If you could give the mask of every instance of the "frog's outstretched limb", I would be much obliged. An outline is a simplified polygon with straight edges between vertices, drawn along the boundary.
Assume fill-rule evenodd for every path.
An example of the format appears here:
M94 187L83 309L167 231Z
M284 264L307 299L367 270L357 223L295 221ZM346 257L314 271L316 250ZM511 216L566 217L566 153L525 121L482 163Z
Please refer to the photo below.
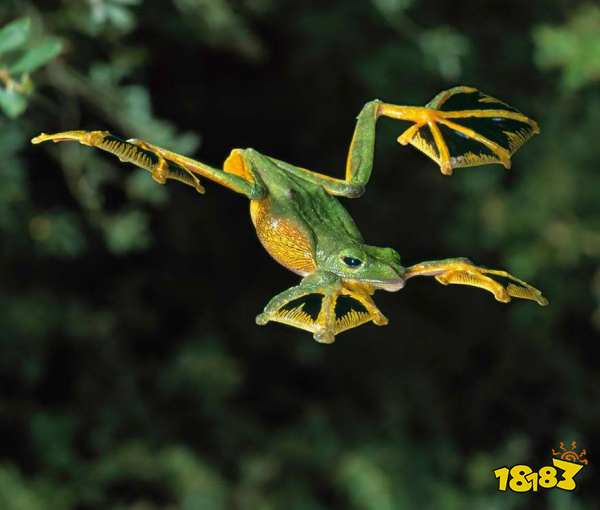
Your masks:
M318 271L305 277L299 285L290 288L273 297L265 307L263 312L256 317L257 324L264 325L271 321L282 323L312 332L315 340L321 343L333 343L337 334L365 323L371 321L378 325L386 325L388 321L369 296L374 291L358 283L354 285L329 272L323 271ZM293 302L314 294L322 295L322 299L316 316L312 315L304 309L305 302L299 302L295 307ZM340 296L347 296L359 304L359 309L349 309L342 312L338 311L337 306Z
M468 258L452 258L436 261L427 261L408 267L404 276L407 279L417 276L434 276L436 280L444 285L457 284L478 287L491 292L497 301L507 303L514 297L536 301L539 305L544 306L548 304L548 300L544 297L540 291L524 281L517 278L505 271L475 266ZM509 283L505 286L486 275L493 275L507 279L516 283Z
M498 163L509 169L511 165L511 157L530 137L540 131L536 122L500 100L484 94L472 87L458 86L439 93L425 107L395 105L376 100L366 103L359 114L348 153L344 180L294 166L278 160L273 160L291 172L320 184L331 194L352 198L361 197L372 173L377 121L381 116L414 123L398 137L398 142L403 145L410 144L423 152L436 162L444 175L452 175L454 168Z
M177 180L195 188L200 194L205 192L198 176L206 178L244 195L251 199L261 198L266 192L247 160L241 157L238 152L233 151L224 166L224 170L217 169L195 160L175 153L138 139L131 139L125 140L115 136L107 131L67 131L53 134L47 134L43 133L32 139L32 143L37 144L47 141L59 142L68 141L75 141L85 145L95 147L116 155L122 162L129 162L150 172L156 182L163 184L170 179Z

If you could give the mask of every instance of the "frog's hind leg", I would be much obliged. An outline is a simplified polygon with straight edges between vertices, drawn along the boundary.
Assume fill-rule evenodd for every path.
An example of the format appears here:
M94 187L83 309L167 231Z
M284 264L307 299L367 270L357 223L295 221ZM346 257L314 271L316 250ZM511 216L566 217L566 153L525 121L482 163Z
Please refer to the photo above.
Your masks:
M378 116L378 109L381 102L377 100L365 104L358 116L347 159L345 175L344 179L337 178L292 165L283 161L271 158L276 164L288 171L322 186L330 195L342 196L348 198L357 198L363 195L371 174L372 168L375 143L375 129Z
M468 258L452 258L436 261L429 261L420 263L407 268L405 275L406 279L418 276L434 276L436 280L444 285L455 284L478 287L491 292L497 301L508 303L512 297L536 301L539 305L544 306L548 304L548 300L544 297L540 291L524 281L517 278L505 271L475 266ZM487 275L497 276L512 281L505 286Z
M373 165L377 121L381 116L411 123L397 139L401 145L411 144L435 161L444 175L451 175L454 168L498 163L509 169L511 165L511 157L530 137L540 131L536 122L500 100L484 94L472 87L458 86L439 93L426 106L413 106L397 105L376 100L366 103L359 114L348 153L344 179L339 179L274 160L278 164L286 169L323 186L330 194L354 198L362 195L371 176Z
M251 199L259 198L265 194L264 186L250 171L244 176L214 168L206 164L138 139L130 139L126 140L113 135L107 131L67 131L53 134L43 133L32 139L32 143L36 144L48 141L58 142L75 141L85 145L95 147L115 155L123 162L129 162L150 172L156 182L163 184L169 179L177 180L195 188L200 193L204 193L204 189L198 177L203 177L244 195Z
M411 144L435 161L444 175L451 175L456 168L498 163L510 169L512 155L530 138L540 131L537 123L511 106L472 87L458 86L441 92L424 106L405 106L374 100L365 104L358 116L346 162L345 179L340 179L294 167L289 170L298 172L320 184L331 194L353 198L361 196L371 176L373 165L377 121L381 116L411 123L398 138L398 142L403 145Z
M472 87L458 86L439 93L425 107L405 106L383 103L378 106L378 115L414 123L398 137L398 142L403 145L411 144L435 161L444 175L452 175L454 168L500 163L507 169L511 167L511 156L533 135L539 133L539 128L536 122L509 105Z

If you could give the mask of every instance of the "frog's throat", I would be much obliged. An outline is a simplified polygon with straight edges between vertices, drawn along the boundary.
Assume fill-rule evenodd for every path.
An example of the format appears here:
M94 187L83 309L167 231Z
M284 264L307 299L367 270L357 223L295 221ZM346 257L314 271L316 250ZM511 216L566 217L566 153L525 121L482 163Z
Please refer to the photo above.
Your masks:
M313 240L306 231L293 222L283 217L274 216L271 211L270 199L252 200L250 206L251 218L256 230L258 238L265 249L276 261L294 273L305 276L316 271L317 265L314 256Z

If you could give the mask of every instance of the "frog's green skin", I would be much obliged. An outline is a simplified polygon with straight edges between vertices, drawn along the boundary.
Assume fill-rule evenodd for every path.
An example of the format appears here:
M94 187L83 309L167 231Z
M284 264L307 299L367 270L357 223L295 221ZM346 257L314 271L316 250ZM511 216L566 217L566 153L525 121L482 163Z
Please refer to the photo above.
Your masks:
M504 271L477 267L464 257L425 262L404 268L395 249L366 245L355 223L336 197L357 198L363 194L372 172L376 121L381 116L414 122L397 140L402 144L411 144L435 160L444 175L452 175L453 168L493 163L510 167L510 157L526 140L539 131L535 122L511 107L470 87L457 87L439 93L426 107L399 106L375 100L367 103L359 114L347 161L345 179L339 179L298 167L264 155L253 149L234 149L220 170L137 139L123 140L103 131L71 131L35 137L32 142L73 140L108 151L151 172L157 182L164 183L169 179L178 180L205 192L198 176L206 178L247 196L250 201L251 217L261 243L274 259L303 278L299 284L275 296L256 319L258 324L276 321L311 331L318 342L332 343L336 334L371 321L378 325L385 325L387 321L370 297L378 289L399 291L408 279L415 276L433 276L442 284L461 284L479 287L492 292L498 301L507 302L516 297L534 300L543 305L548 304L541 292ZM318 312L312 315L305 310L302 299L314 294L321 296ZM484 121L485 133L473 131L460 122L475 117ZM457 100L470 102L470 107L452 110L449 105ZM505 286L492 279L489 275L504 277L512 282ZM455 142L467 139L471 145L463 148ZM345 302L346 310L337 306Z
M280 218L285 218L295 226L309 241L316 270L330 272L342 278L353 279L382 286L396 286L402 282L405 269L401 266L399 254L393 248L381 248L367 245L353 219L337 198L325 191L321 185L304 178L301 168L295 167L296 173L290 171L291 166L263 155L252 149L247 149L245 153L270 203L269 213L273 222ZM350 267L343 259L349 257L362 262L358 267ZM284 263L291 270L305 276L306 272ZM269 250L268 241L265 240L265 248Z

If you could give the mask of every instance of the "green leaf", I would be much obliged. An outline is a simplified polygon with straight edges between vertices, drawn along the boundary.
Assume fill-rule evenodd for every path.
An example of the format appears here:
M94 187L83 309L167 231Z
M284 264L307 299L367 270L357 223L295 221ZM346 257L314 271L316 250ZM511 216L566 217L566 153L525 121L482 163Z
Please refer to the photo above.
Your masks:
M591 4L580 7L567 23L559 26L551 25L539 25L534 28L533 35L535 46L535 52L534 57L539 68L546 69L559 68L562 72L562 83L565 90L573 91L590 84L600 81L600 19L600 7Z
M418 42L429 64L440 73L441 76L447 80L457 80L462 70L462 61L468 55L470 48L469 40L461 33L452 27L448 26L438 26L436 28L425 30L420 33Z
M13 50L23 45L26 41L29 35L30 29L30 22L29 18L20 18L8 24L0 29L0 54Z
M391 510L395 508L390 473L379 465L374 459L367 455L358 453L351 453L342 458L339 466L338 481L341 489L346 493L354 508L358 508L366 510Z
M75 258L81 255L86 248L86 240L81 223L80 218L75 214L69 211L64 210L37 216L30 222L30 232L31 238L39 244L41 252L52 257L71 258Z
M53 38L45 41L45 42L30 49L14 64L9 69L11 73L15 74L28 73L33 71L42 66L57 56L61 51L63 46L61 41L55 38Z
M12 464L4 464L0 466L0 507L4 510L18 510L16 509L42 510L45 504L42 498L32 490L32 486Z
M372 3L385 15L396 15L402 13L410 8L413 4L413 0L372 0Z
M15 118L22 114L25 110L27 106L27 101L25 97L19 93L13 90L7 90L3 88L0 88L0 107L8 117Z
M119 255L143 249L147 247L151 244L151 237L148 218L142 211L132 210L113 216L104 226L105 239L109 249L113 253Z
M117 29L121 30L125 32L130 31L135 25L135 18L133 14L127 9L118 5L106 5L106 13L107 17Z

